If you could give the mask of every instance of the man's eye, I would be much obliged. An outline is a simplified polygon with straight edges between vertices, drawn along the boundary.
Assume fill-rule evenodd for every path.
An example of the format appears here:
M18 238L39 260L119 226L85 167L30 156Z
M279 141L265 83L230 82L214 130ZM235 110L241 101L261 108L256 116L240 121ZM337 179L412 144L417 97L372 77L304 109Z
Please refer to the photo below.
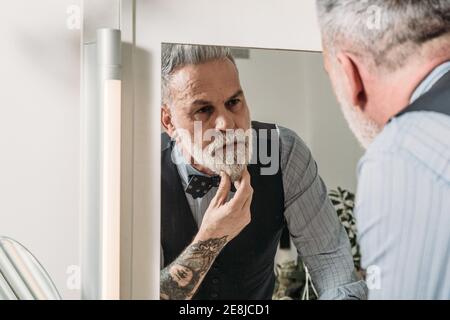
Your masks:
M234 99L227 101L226 104L227 107L233 107L239 104L241 100L239 99Z
M212 106L207 106L203 107L200 109L195 112L201 114L204 113L212 113L213 109Z

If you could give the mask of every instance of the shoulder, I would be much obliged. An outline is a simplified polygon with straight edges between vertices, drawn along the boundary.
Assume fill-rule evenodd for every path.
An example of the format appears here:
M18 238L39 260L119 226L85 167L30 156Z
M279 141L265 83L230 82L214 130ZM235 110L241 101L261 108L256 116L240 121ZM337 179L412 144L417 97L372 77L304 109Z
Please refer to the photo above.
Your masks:
M299 137L297 133L290 129L276 124L266 123L256 121L252 121L252 130L272 130L278 135L279 145L279 150L281 161L281 166L282 172L289 165L287 164L294 162L296 165L297 169L305 169L311 160L311 153L305 142ZM264 139L264 135L260 135L259 139ZM272 140L273 138L273 132L272 134Z
M383 130L368 149L358 166L358 173L361 174L364 169L372 168L373 169L385 170L390 166L406 166L413 167L417 170L424 170L431 174L441 176L450 182L450 173L448 169L450 162L450 117L432 112L414 112L392 120Z
M298 163L306 167L311 160L311 154L310 150L304 141L299 137L297 133L290 129L282 126L277 125L277 129L280 137L281 153L282 163L283 161L286 166L288 161L294 160Z

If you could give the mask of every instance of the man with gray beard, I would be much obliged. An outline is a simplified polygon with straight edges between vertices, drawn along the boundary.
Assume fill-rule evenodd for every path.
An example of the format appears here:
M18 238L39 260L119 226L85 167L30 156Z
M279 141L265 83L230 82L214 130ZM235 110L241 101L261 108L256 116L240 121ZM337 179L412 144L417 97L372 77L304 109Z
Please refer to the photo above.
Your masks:
M161 299L271 299L275 283L274 260L282 230L287 226L292 239L302 259L308 267L321 299L365 299L366 286L356 276L348 238L327 195L326 187L318 174L317 166L308 149L296 134L290 130L276 125L251 121L250 112L239 80L238 71L228 48L219 47L167 44L162 47L162 97L161 122L165 132L162 136L161 205L161 257L162 263L160 293Z
M344 114L357 138L367 150L358 167L359 178L356 207L363 268L367 269L367 278L370 299L450 299L450 72L450 0L423 0L409 1L387 0L317 0L318 15L322 33L325 64Z

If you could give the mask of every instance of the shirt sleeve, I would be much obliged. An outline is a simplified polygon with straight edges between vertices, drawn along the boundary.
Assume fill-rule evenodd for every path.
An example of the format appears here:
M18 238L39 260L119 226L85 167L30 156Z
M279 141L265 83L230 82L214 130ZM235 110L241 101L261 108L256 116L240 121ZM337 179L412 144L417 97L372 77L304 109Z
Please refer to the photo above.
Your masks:
M433 296L436 292L431 293L430 288L443 287L436 284L443 280L433 276L431 265L447 265L432 259L436 257L444 257L448 250L447 239L439 237L439 226L443 225L448 235L448 224L439 221L439 198L440 192L439 185L427 168L409 155L401 151L388 152L366 155L360 163L358 172L359 180L355 211L362 257L361 264L366 271L369 290L369 298L377 300L386 299L422 299ZM437 266L435 274L441 274Z
M292 240L296 247L299 255L307 267L311 275L313 283L319 294L319 299L367 299L367 288L364 282L357 279L349 239L328 196L326 186L318 174L317 165L305 143L293 131L279 126L281 149L281 166L285 199L285 216Z

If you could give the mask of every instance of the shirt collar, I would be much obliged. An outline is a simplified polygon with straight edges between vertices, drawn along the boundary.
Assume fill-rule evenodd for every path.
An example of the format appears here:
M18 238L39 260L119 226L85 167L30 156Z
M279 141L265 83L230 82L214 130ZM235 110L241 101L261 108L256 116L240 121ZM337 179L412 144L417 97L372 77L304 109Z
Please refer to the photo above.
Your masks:
M410 103L414 102L419 98L430 90L443 76L449 72L450 72L450 61L447 61L435 68L420 84L416 89L412 95Z

